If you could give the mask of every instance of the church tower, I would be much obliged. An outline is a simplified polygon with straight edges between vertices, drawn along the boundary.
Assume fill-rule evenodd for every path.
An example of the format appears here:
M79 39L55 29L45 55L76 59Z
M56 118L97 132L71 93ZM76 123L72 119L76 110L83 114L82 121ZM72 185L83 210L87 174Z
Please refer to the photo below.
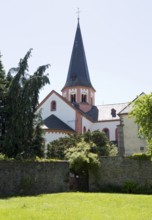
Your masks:
M80 26L79 21L79 17L74 41L69 68L66 82L62 90L62 96L72 103L73 104L78 106L83 112L87 112L91 110L92 106L96 105L95 104L95 90L92 85L90 79L87 63L85 52L84 48L83 43Z

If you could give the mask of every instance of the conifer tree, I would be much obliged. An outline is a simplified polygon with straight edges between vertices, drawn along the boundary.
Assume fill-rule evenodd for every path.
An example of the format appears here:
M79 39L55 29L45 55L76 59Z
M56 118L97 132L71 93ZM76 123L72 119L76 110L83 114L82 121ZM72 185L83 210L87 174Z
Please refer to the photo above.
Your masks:
M44 74L49 65L40 66L34 73L33 75L29 75L28 70L29 72L28 65L28 60L31 55L31 48L27 53L23 59L21 59L17 68L12 68L8 73L7 77L10 81L8 89L7 100L7 122L6 126L7 132L5 136L5 145L3 151L3 153L9 157L20 158L29 158L37 156L42 156L43 152L42 147L43 149L43 142L41 126L42 120L35 113L38 102L40 89L49 82L48 76Z
M0 53L0 80L3 79L4 79L5 75L5 73L3 65L1 59L2 55ZM0 83L0 85L1 85L1 84Z
M4 68L2 63L1 58L2 57L0 53L0 152L3 145L5 130L5 118L6 116L5 111L5 107L6 91L6 84L5 73Z

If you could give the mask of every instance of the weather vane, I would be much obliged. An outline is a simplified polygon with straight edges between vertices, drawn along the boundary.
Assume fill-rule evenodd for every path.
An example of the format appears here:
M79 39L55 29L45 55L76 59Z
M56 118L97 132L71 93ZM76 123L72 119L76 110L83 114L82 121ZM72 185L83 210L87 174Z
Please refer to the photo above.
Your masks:
M79 22L80 16L79 18L80 12L79 8L77 8L77 12L78 18L77 18Z

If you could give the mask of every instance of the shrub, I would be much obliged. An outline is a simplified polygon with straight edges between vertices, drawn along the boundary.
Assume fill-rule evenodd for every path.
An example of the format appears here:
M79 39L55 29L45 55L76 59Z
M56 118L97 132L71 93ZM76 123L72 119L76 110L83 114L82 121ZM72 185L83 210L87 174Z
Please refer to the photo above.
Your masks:
M112 144L108 147L110 148L109 152L109 156L117 156L118 154L118 147L116 145Z
M81 136L79 135L75 135L76 134L72 135L68 135L70 136L60 138L49 143L47 146L48 151L47 152L47 158L51 158L60 159L62 160L65 159L65 150L66 150L72 147L76 146L77 143L81 141Z
M100 130L96 130L91 133L92 132L87 132L84 134L75 134L60 138L51 142L47 145L47 158L52 158L65 159L65 151L71 148L76 147L79 142L80 144L82 140L83 140L90 145L90 152L95 153L96 153L100 156L108 156L111 149L112 150L113 148L110 144L105 134L105 133L98 131ZM94 146L96 145L96 148L91 146L95 145Z
M151 155L150 154L142 153L135 153L131 156L130 157L131 159L144 160L151 160Z
M95 172L98 170L100 164L98 156L96 153L92 153L91 150L94 148L96 148L94 144L93 146L93 143L87 143L83 140L77 144L76 147L70 148L64 153L66 153L66 157L68 160L70 165L70 169L74 171L76 173L88 173L89 170Z
M0 153L0 160L5 160L5 155Z
M139 189L138 184L132 181L126 181L123 186L122 189L123 192L128 193L135 193L139 192Z

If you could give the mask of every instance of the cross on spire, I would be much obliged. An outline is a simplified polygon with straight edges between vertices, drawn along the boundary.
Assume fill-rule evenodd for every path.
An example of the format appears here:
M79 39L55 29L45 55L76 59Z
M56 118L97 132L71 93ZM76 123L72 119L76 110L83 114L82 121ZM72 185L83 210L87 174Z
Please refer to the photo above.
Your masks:
M77 8L77 12L76 12L78 16L77 18L79 22L80 16L79 18L80 12L79 8Z

